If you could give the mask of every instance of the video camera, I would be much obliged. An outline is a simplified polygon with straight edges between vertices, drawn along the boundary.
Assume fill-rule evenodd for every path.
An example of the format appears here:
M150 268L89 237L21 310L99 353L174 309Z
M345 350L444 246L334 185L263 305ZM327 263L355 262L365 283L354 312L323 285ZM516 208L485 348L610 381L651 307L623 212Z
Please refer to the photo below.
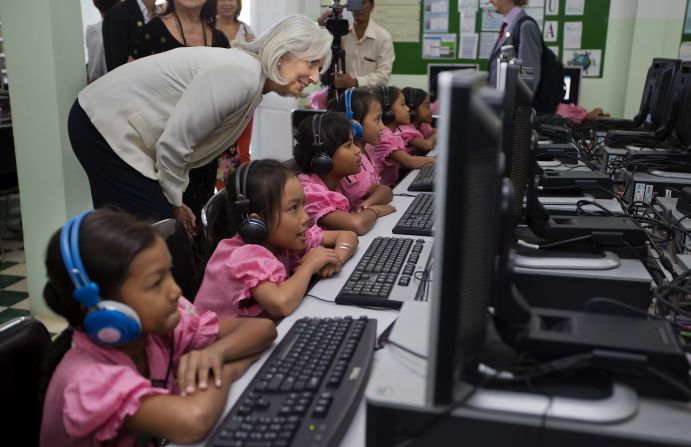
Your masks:
M331 10L331 16L326 20L325 27L334 37L331 48L332 50L332 61L330 67L321 77L321 84L329 87L329 100L340 95L334 85L334 81L336 73L345 73L345 52L341 46L341 38L349 33L349 22L342 17L343 10L347 9L352 12L360 11L363 6L363 0L350 0L345 4L341 4L339 0L333 0L333 3L329 7Z

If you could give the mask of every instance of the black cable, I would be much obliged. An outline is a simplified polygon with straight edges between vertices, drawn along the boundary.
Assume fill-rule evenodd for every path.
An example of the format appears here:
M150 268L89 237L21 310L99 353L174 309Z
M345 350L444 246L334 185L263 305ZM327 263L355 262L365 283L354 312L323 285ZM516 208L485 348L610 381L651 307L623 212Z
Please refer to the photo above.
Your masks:
M335 301L329 300L322 298L316 296L311 294L306 294L305 297L310 297L320 301L325 302L332 304L336 304Z
M414 198L418 196L414 194L404 193L395 193L392 195L402 197L410 197Z
M543 245L539 245L539 249L549 248L561 245L563 245L583 240L591 239L592 235L590 234L573 238L565 240L559 241L554 242Z
M648 317L651 316L649 313L633 306L629 305L613 299L602 297L596 297L592 298L585 302L584 307L584 312L588 313L591 305L600 302L614 305L631 311L640 315Z
M596 207L602 210L606 215L611 216L615 216L617 215L600 204L594 201L583 199L576 202L576 211L578 215L582 215L581 212L588 214L593 214L592 212L588 212L582 208L585 205L591 205Z
M652 375L662 380L672 386L678 391L682 393L687 399L691 399L691 391L688 386L674 377L668 374L662 370L654 367L650 365L646 365L646 370Z
M406 347L390 339L386 340L386 345L391 345L408 353L416 357L425 360L429 359L428 358L428 356L421 354Z

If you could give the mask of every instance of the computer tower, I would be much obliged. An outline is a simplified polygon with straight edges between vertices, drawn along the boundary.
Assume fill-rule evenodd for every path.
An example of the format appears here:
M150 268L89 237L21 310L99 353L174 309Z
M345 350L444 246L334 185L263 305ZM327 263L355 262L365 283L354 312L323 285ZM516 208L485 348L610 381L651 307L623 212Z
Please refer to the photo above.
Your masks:
M652 203L655 198L660 197L678 197L682 188L691 186L691 174L680 173L675 177L675 173L664 171L658 171L652 170L648 172L638 172L630 170L626 170L624 176L624 184L626 185L625 196L625 200L629 203L633 201L642 201L646 203Z

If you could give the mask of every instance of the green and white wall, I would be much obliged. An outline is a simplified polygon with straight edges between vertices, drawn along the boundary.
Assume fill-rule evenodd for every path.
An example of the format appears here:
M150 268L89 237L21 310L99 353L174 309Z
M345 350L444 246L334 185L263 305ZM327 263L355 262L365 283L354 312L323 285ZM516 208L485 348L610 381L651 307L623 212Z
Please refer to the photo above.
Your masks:
M606 46L606 60L603 77L595 79L583 79L581 91L581 105L588 109L600 107L618 117L632 117L638 110L647 68L654 57L677 57L681 35L686 4L686 0L611 0ZM411 86L426 89L427 81L425 75L411 75L397 74L392 76L392 84L402 87Z

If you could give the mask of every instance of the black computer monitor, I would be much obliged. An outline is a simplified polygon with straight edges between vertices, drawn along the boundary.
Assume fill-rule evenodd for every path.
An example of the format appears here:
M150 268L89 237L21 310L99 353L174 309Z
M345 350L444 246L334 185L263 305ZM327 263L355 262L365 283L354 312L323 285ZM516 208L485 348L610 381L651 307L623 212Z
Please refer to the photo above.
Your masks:
M505 156L505 165L504 176L511 180L514 193L510 205L512 222L516 225L523 215L523 200L527 185L531 160L531 120L533 95L530 89L520 76L520 66L508 63L504 85L504 97L502 113L502 150Z
M633 121L635 126L644 125L648 127L657 128L663 122L665 113L674 75L681 62L677 59L673 59L655 58L650 66L647 74L638 114L634 117Z
M491 300L498 229L498 214L501 172L500 159L501 122L487 102L496 103L501 101L502 93L486 87L487 73L466 70L442 73L439 78L440 96L443 100L438 131L436 178L436 232L434 249L435 273L431 303L431 314L427 393L429 402L436 405L448 404L453 398L452 389L461 372L473 356L484 339L487 320L487 307Z
M478 70L478 64L428 64L427 67L428 92L430 96L430 100L433 102L438 98L438 76L441 72L453 70L473 69Z
M672 104L669 108L669 113L665 118L665 122L663 125L663 132L658 136L661 138L671 137L671 142L682 149L688 150L691 149L691 61L684 61L680 67L675 78L671 96L672 100Z
M562 100L565 103L578 104L579 100L580 91L582 75L582 67L565 66L563 78L564 86L564 96Z

